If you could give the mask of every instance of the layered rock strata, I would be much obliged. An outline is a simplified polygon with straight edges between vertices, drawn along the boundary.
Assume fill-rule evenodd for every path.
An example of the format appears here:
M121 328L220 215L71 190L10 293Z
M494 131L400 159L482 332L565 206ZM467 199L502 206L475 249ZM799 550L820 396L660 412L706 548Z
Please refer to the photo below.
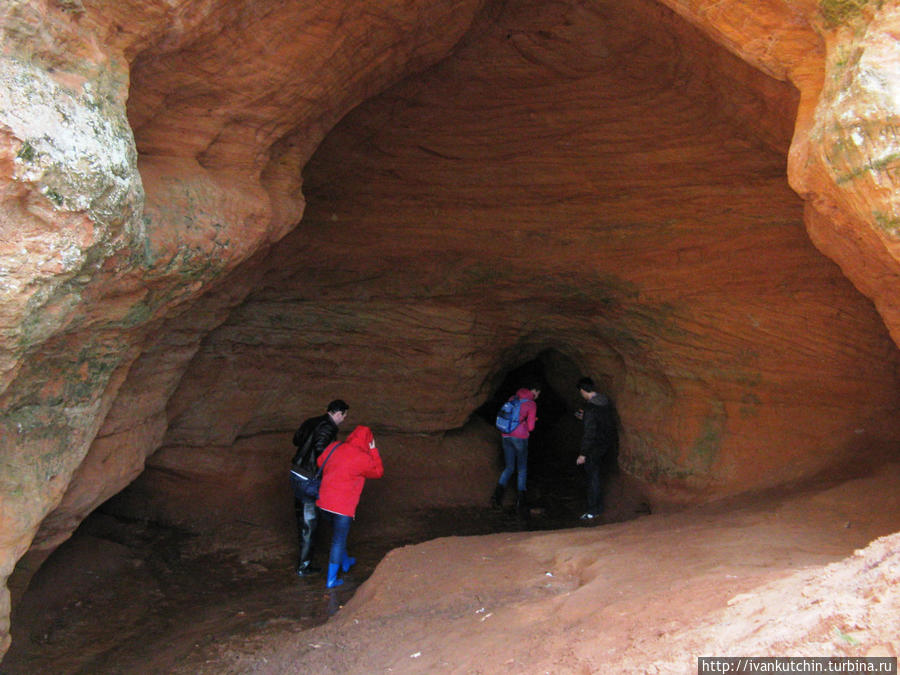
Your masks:
M308 205L302 224L273 252L262 286L205 341L172 400L167 443L188 448L291 426L299 410L308 410L337 390L357 402L353 414L392 429L434 432L459 426L491 392L500 374L552 348L601 378L620 409L623 439L622 467L667 497L721 494L802 477L897 439L897 353L870 303L860 297L833 263L814 250L803 230L803 201L789 188L784 171L796 92L731 55L666 9L652 3L577 5L507 5L500 14L486 12L452 56L419 77L409 79L352 112L324 141L304 172ZM208 423L225 409L224 423L212 429Z
M354 398L358 416L401 432L440 431L460 426L507 370L551 347L600 377L619 403L623 425L623 467L669 496L698 499L805 476L850 458L868 459L896 441L898 315L896 182L896 4L823 0L506 3L464 2L335 3L205 0L178 3L93 0L12 1L0 9L0 175L2 274L0 361L0 577L7 578L28 548L36 565L87 513L130 482L160 445L189 465L192 447L229 446L240 436L288 428L336 389ZM368 100L326 138L344 114Z

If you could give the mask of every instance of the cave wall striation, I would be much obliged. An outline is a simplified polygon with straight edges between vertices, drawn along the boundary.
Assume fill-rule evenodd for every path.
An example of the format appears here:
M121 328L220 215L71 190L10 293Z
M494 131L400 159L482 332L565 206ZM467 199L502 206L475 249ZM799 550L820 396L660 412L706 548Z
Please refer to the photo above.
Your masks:
M5 580L30 546L20 584L85 515L140 474L145 458L159 447L167 426L166 403L201 340L253 286L252 273L229 279L229 273L253 254L260 256L301 218L303 207L299 171L323 135L347 110L394 81L443 57L469 24L478 3L395 3L365 12L352 12L346 4L228 1L157 2L14 0L0 10L3 41L0 111L2 139L3 325L0 366L2 377L0 575ZM9 596L4 586L0 606L0 646L8 641Z
M450 58L357 107L324 141L303 172L307 207L302 223L278 246L261 285L202 346L172 399L166 445L189 448L292 426L298 414L339 393L354 401L354 416L393 430L437 431L458 426L490 395L493 371L518 365L551 347L568 355L586 371L600 375L619 406L624 443L620 465L666 498L727 493L803 477L850 456L865 454L897 438L897 352L876 312L804 233L804 203L789 186L784 170L799 98L794 88L757 70L657 3L633 2L625 8L612 4L513 5L485 12ZM222 409L226 422L210 428Z
M21 582L93 509L140 475L147 457L165 445L167 462L191 464L192 448L230 447L238 438L287 429L337 391L353 400L356 417L397 432L439 432L461 426L505 371L551 347L600 377L618 402L623 424L623 468L656 488L660 497L699 499L802 477L851 457L868 456L896 440L898 307L896 71L899 9L892 3L791 0L696 0L564 2L405 1L372 4L263 1L12 0L0 7L0 248L0 579L6 580L20 560ZM8 640L9 593L0 596L0 647Z

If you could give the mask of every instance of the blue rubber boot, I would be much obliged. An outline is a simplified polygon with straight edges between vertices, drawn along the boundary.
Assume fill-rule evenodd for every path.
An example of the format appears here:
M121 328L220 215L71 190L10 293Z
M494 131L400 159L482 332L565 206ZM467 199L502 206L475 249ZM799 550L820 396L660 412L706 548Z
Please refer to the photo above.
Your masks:
M341 585L345 582L337 577L340 565L336 564L329 563L328 568L327 580L326 585L327 588L333 588Z
M348 573L351 567L356 564L356 558L349 556L345 553L342 560L341 568L344 573Z

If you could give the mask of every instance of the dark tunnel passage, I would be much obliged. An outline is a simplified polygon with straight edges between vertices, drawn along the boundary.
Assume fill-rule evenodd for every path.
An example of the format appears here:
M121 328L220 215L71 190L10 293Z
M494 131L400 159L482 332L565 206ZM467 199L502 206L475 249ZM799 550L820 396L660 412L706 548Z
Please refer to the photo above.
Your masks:
M538 421L529 437L528 454L528 502L532 517L531 526L540 526L543 518L545 527L566 527L575 523L585 507L586 481L584 467L576 464L584 427L575 414L583 409L584 403L577 392L576 383L584 374L573 359L558 350L549 347L531 360L513 367L498 377L500 381L487 401L476 410L475 415L488 424L493 424L500 406L521 388L533 383L540 386L541 392L536 404ZM618 467L618 447L604 455L602 466L602 489L606 522L622 521L651 511L650 506L636 485L629 485ZM504 465L503 453L498 439L496 457L498 475ZM603 386L598 386L598 393L607 397L615 408L614 392ZM599 373L595 381L600 383L613 381L609 374ZM616 416L621 438L621 420Z

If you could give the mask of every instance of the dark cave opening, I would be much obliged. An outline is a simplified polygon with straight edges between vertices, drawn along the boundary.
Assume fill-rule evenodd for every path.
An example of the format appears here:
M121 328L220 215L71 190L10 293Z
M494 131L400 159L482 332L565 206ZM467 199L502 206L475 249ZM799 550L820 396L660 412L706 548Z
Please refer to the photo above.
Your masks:
M536 402L538 420L529 439L527 477L527 498L533 514L541 516L561 528L577 522L577 516L585 510L586 478L583 466L577 465L583 427L576 414L583 406L576 384L583 371L573 359L557 349L551 348L542 351L535 357L507 370L497 378L499 382L487 400L476 410L475 415L493 425L499 407L520 389L531 383L540 384L541 392ZM604 457L602 473L604 500L611 519L624 519L620 501L625 496L620 486L612 487L620 476L617 452L610 452ZM505 465L498 431L495 460L498 475ZM647 507L633 488L628 503L637 501L642 504L634 513L647 512ZM614 393L603 388L602 393L614 401ZM597 382L610 380L601 373Z

